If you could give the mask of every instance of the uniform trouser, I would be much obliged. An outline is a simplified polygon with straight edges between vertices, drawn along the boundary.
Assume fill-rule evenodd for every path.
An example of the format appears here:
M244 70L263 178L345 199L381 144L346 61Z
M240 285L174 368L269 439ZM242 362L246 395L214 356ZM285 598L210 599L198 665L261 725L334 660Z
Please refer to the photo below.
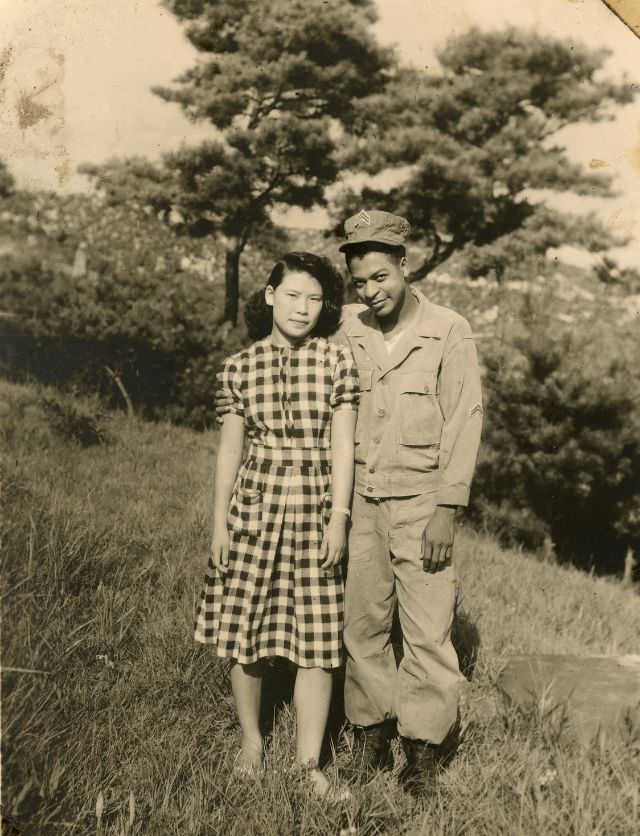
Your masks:
M456 592L456 581L452 565L432 575L422 570L421 535L435 508L435 493L427 493L420 496L371 500L355 494L349 545L349 559L345 595L345 626L344 639L347 652L345 695L346 716L352 724L367 726L397 717L398 732L404 737L441 743L456 721L459 687L464 678L459 670L457 655L450 640ZM397 667L391 641L391 629L396 602L403 636L404 656Z

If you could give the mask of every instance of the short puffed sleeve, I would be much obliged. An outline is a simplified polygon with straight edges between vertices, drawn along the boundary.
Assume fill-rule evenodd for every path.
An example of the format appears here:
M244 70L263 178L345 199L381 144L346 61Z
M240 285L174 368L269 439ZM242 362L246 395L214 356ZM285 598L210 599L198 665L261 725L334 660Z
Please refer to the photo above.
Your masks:
M353 357L349 348L342 346L333 346L336 354L333 376L333 383L330 401L331 407L335 410L343 408L357 409L360 395L358 374Z
M224 415L230 413L244 417L244 411L240 383L240 370L236 358L232 357L226 359L220 372L218 373L216 383L216 411L218 420L222 421Z

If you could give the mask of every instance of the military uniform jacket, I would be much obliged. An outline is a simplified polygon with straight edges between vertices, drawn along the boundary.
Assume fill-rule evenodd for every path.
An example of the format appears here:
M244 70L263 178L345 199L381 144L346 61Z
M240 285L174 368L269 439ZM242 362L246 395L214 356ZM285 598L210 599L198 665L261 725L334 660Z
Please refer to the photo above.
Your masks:
M449 309L430 303L421 292L411 289L419 303L418 313L390 354L373 311L355 306L346 306L343 324L333 339L350 346L357 367L361 392L356 431L356 462L355 491L372 498L398 497L436 491L438 504L467 505L480 440L483 409L477 355L470 327L465 319Z

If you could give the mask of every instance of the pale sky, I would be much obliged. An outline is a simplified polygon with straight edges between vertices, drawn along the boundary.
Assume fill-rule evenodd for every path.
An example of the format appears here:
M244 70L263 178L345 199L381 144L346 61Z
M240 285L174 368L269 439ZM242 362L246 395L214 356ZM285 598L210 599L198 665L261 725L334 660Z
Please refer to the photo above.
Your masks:
M184 37L175 19L155 0L0 0L0 153L21 186L67 190L81 189L83 182L74 170L79 163L135 154L154 157L185 142L194 143L212 133L210 126L189 124L177 105L167 104L150 92L151 85L166 84L194 62L196 53ZM632 80L640 82L640 41L598 0L377 0L380 20L376 27L380 41L396 44L403 60L433 70L436 51L450 35L465 32L471 25L493 29L511 25L533 28L539 32L613 50L606 71L619 78L625 71ZM615 122L571 128L565 136L573 158L587 165L593 160L602 161L615 177L620 196L613 201L570 200L567 209L594 207L610 225L634 236L633 245L620 254L622 262L640 264L640 101L619 110Z

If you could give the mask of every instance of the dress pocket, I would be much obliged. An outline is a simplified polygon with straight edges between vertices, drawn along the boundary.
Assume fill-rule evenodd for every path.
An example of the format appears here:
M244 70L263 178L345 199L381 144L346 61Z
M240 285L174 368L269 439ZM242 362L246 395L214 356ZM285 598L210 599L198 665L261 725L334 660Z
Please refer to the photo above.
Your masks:
M255 538L259 536L262 511L262 490L237 487L232 496L229 507L228 518L229 529Z

